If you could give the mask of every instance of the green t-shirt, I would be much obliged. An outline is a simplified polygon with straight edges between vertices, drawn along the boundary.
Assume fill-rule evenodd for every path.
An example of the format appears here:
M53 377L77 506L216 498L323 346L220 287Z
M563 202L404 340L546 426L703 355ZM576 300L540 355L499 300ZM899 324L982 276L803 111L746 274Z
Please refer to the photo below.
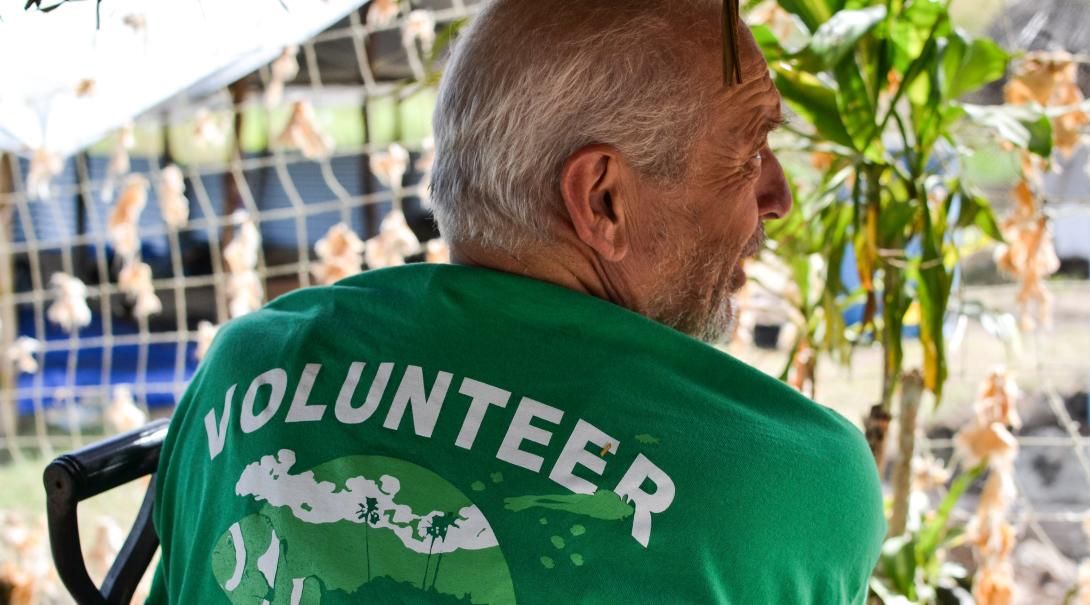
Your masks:
M702 343L610 303L550 284L474 267L417 265L369 272L328 287L299 290L223 327L175 414L160 463L155 521L164 547L150 602L263 604L400 603L639 603L826 604L863 603L885 530L877 472L862 434L845 419L756 370Z

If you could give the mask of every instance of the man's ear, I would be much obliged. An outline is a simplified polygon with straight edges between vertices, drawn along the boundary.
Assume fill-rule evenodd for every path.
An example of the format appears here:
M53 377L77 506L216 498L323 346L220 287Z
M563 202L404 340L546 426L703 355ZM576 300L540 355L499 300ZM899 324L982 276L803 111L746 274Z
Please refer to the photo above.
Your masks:
M627 255L629 238L627 219L628 206L630 202L622 192L632 190L621 185L627 168L616 149L605 145L591 145L579 149L568 158L561 173L561 192L568 215L578 238L608 261L619 261Z

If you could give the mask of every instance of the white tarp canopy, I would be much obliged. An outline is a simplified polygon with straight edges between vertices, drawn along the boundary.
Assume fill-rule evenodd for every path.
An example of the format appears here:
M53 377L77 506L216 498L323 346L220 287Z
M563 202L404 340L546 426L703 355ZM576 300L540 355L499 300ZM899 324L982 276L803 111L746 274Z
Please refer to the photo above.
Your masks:
M363 4L366 0L104 0L100 5L101 26L96 30L96 0L69 1L48 13L23 9L23 0L0 7L0 140L0 149L28 155L40 149L63 157L80 151L141 114L165 104L196 99L219 90L276 58L285 47L306 41ZM43 6L53 5L59 0L44 0Z

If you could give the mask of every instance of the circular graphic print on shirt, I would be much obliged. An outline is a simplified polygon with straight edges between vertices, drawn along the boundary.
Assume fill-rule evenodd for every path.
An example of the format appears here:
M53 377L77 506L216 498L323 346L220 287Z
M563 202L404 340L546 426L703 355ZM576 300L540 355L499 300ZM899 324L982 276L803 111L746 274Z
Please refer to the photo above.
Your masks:
M515 602L513 585L506 561L489 523L476 505L463 493L434 472L407 461L382 456L353 456L333 460L306 471L293 471L295 452L283 450L246 466L235 487L236 495L266 503L261 511L235 522L216 543L212 555L213 575L232 603L239 605L285 604L300 605L371 602L504 604Z

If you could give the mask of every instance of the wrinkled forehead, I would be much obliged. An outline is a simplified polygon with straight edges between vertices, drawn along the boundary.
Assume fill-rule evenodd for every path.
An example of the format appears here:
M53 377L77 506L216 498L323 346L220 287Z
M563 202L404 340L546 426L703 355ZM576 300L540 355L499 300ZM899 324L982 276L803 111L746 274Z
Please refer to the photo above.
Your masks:
M714 123L731 130L747 129L763 120L774 120L780 118L782 100L771 77L768 65L748 28L742 27L739 43L742 68L742 83L727 87L720 84L713 98L711 109L715 114Z

